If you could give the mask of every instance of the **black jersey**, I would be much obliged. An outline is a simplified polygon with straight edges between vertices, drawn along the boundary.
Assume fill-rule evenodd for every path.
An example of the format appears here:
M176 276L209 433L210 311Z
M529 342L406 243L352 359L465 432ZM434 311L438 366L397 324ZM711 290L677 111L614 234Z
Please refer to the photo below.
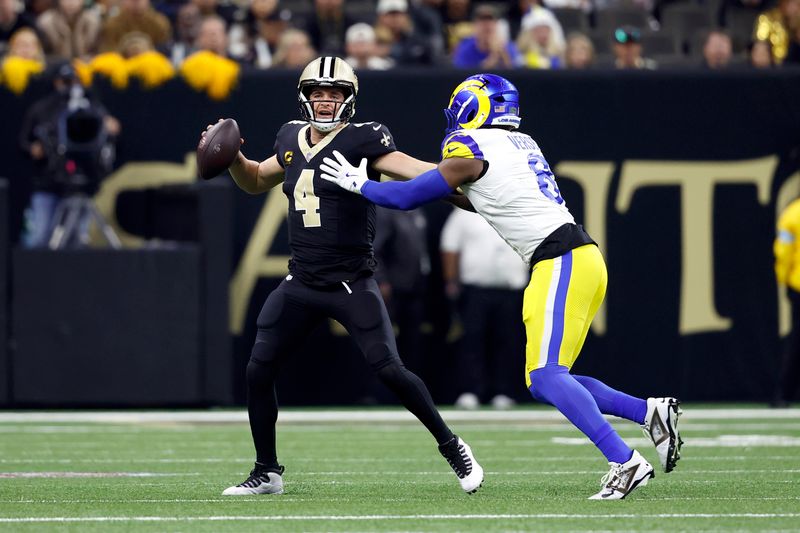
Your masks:
M360 195L349 192L321 178L319 167L325 157L333 157L332 150L338 150L352 164L358 166L362 158L368 158L368 174L370 179L377 180L381 177L371 166L375 159L396 150L393 139L386 126L373 122L348 124L324 137L318 144L310 146L310 124L302 121L293 121L283 125L278 133L274 148L280 165L286 170L282 189L289 201L288 221L291 256L289 263L289 272L308 285L327 286L358 278L373 273L376 265L372 247L375 231L375 206Z

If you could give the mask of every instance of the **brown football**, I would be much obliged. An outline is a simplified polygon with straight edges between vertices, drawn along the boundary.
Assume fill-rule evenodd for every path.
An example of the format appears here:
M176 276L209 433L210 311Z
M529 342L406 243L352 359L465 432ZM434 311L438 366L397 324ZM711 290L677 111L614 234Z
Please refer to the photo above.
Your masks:
M234 161L239 151L241 135L237 122L233 119L228 118L216 124L202 136L197 148L197 163L198 175L205 180L213 178L225 171Z

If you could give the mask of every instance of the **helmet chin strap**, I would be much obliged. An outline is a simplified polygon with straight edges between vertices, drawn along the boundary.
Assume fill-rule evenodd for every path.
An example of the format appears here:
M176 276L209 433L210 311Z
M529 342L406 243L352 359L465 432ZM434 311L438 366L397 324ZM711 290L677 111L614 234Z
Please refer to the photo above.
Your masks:
M314 120L309 121L313 128L323 133L327 133L333 130L341 124L341 120L337 120L332 122L322 122Z

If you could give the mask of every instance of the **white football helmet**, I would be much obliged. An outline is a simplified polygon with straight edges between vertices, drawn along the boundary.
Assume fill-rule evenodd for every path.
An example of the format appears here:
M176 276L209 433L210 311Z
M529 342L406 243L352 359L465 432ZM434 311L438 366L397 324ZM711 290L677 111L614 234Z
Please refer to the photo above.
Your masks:
M316 129L322 132L329 132L336 128L339 124L347 122L351 119L355 111L355 100L358 90L358 81L354 71L350 65L341 58L330 56L325 56L314 60L306 66L300 77L298 85L298 98L302 118L308 121ZM332 118L323 120L317 118L312 104L308 98L315 87L336 87L342 89L345 94L345 102L334 102L336 106Z

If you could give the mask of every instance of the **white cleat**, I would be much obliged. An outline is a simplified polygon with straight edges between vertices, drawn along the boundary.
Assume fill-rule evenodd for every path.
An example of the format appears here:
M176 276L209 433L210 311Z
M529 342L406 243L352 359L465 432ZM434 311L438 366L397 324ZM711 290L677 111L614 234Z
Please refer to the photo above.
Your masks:
M663 471L667 473L672 471L681 457L680 451L683 443L677 428L678 420L683 411L679 408L680 403L676 398L668 397L664 398L647 398L647 411L644 423L642 427L644 433L655 445Z
M446 459L457 476L462 489L469 494L473 494L481 487L484 477L484 473L483 469L475 459L470 447L459 437L454 435L453 439L449 442L439 446L439 451Z
M228 496L247 495L270 494L283 494L283 483L281 475L283 472L283 466L280 473L260 469L256 466L245 481L238 485L232 486L224 490L222 495Z
M619 500L623 499L631 492L638 487L644 486L648 483L649 479L654 477L654 471L652 466L635 449L631 458L625 463L618 463L610 462L610 470L601 480L602 490L588 499L593 500Z

